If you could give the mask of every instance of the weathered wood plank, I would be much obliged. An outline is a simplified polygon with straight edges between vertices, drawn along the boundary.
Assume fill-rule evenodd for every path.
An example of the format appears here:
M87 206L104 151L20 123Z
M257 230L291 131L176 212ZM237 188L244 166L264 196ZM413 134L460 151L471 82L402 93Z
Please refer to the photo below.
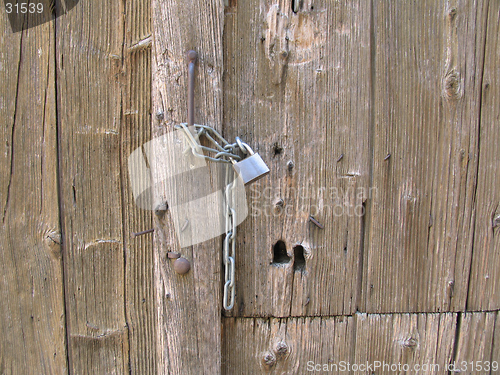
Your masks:
M358 365L356 372L365 373L387 374L399 372L382 367L384 364L407 367L411 370L401 373L416 373L416 366L438 365L421 372L428 374L449 374L446 367L452 358L455 334L456 314L404 314L384 315L358 314L348 317L316 317L276 319L246 318L223 318L223 374L247 374L266 373L273 374L304 373L311 371L318 373L341 373L351 371Z
M0 216L0 276L2 283L0 290L0 336L0 374L27 374L31 373L62 374L67 373L63 276L58 200L57 171L57 127L56 120L54 23L50 22L23 32L12 33L6 13L2 11L0 17L0 150Z
M356 312L362 240L364 202L368 195L370 144L369 134L370 112L370 3L363 1L300 1L300 10L294 14L291 0L277 1L236 1L225 11L225 56L224 105L225 133L232 139L238 135L257 150L270 167L271 174L248 188L250 217L239 227L236 275L237 305L233 314L241 316L340 315ZM310 214L325 226L323 230L308 221Z
M498 361L498 358L500 358L500 321L498 311L496 314L496 319L494 328L493 345L492 344L491 361L492 369L496 371L500 368L500 361ZM493 361L495 361L498 363L493 363ZM494 372L493 370L492 373Z
M126 317L125 262L122 187L120 151L122 137L124 110L122 80L123 73L124 21L123 3L97 2L80 2L71 12L57 20L56 28L58 116L59 126L59 160L61 176L61 199L64 251L66 306L68 326L68 345L70 372L86 374L124 373L129 371L129 341Z
M500 17L500 3L490 0L489 4L485 50L484 70L482 79L481 98L476 105L480 105L479 162L475 203L475 229L471 276L467 309L472 310L492 310L500 308L500 295L499 291L500 279L500 270L498 266L498 261L500 254L500 164L498 156L498 142L500 138L499 120L500 116L500 72L498 67L500 59L500 29L499 25Z
M497 313L463 313L459 318L459 325L456 346L453 359L450 363L453 367L450 368L451 373L484 374L490 374L498 371L498 356L493 356L493 348L495 341ZM496 370L492 372L492 362L497 361Z
M357 315L356 340L352 343L355 351L354 363L371 363L380 362L382 366L386 365L390 367L381 367L374 373L387 374L396 373L404 369L403 373L415 374L420 372L427 374L449 374L446 367L452 358L456 326L456 314L447 313L443 314L395 314L391 315L365 314Z
M128 157L135 149L151 139L151 61L152 57L151 48L152 42L150 1L126 1L125 6L124 85L122 128L120 133L122 190L123 195L125 262L126 315L129 332L130 374L157 374L156 341L156 324L155 297L153 281L153 243L151 235L132 238L132 233L152 228L151 211L138 208L133 198L128 167Z
M367 229L365 244L362 297L360 311L382 312L463 311L466 302L473 234L473 207L478 158L478 122L483 54L485 14L484 2L455 1L399 2L376 1L374 7L374 67L373 180L372 185L376 192L367 207Z
M156 229L154 246L155 264L155 281L158 327L157 347L159 359L157 372L173 374L220 374L221 328L221 243L219 238L206 241L201 244L180 249L174 229L171 214L167 213L163 218L159 217L155 224ZM154 42L152 71L153 77L153 113L163 112L163 121L153 121L153 136L159 136L173 130L173 125L187 122L187 51L193 49L198 53L195 90L196 103L194 116L197 123L209 125L221 130L222 124L222 96L221 92L223 67L222 41L224 2L214 0L203 2L192 0L176 0L172 1L152 1L153 14ZM177 275L173 269L173 262L166 257L166 251L176 251L191 262L191 271L185 275ZM175 193L185 196L184 186L197 190L188 177ZM152 168L158 170L166 168L163 159L153 158ZM188 228L189 232L198 228Z
M241 318L223 318L223 359L222 374L244 374L267 373L277 374L306 373L308 361L329 363L345 361L350 361L352 352L349 346L354 338L355 323L353 318L285 318L281 319Z

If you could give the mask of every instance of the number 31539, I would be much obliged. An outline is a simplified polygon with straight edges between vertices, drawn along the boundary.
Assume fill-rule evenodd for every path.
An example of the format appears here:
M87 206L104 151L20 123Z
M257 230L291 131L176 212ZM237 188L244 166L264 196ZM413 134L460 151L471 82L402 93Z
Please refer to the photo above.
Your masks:
M16 13L24 13L22 14L29 13L33 14L36 13L42 13L43 11L43 3L18 3L14 4L10 3L6 3L6 10L9 14L13 12Z

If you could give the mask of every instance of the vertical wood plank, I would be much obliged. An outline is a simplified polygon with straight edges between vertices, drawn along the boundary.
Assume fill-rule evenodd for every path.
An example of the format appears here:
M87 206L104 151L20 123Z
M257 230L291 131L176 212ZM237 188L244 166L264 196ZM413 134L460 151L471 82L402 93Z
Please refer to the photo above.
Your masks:
M122 105L122 129L120 133L120 151L122 187L125 258L126 318L129 331L130 374L157 374L156 341L156 324L155 297L153 281L153 243L151 234L132 239L132 233L152 228L151 211L142 209L137 206L132 195L131 178L128 168L128 158L133 151L151 139L151 77L152 41L150 1L125 1L124 74L124 93Z
M499 37L500 3L490 0L488 14L484 69L482 80L480 107L479 160L475 206L475 229L471 276L468 298L467 310L494 310L500 308L500 296L498 292L500 283L500 273L498 265L500 250L500 164L498 157L498 141L500 137L499 123L500 115L500 72L498 68L498 62L500 58L500 41Z
M225 52L224 109L225 131L230 139L239 136L259 152L270 168L271 174L248 188L249 216L239 229L236 264L237 306L233 314L239 316L341 315L356 312L359 284L360 252L363 246L362 236L364 203L368 196L370 144L369 134L370 112L370 3L363 1L303 1L297 14L292 11L292 1L255 0L234 2L225 10ZM324 225L324 229L314 226L309 220L310 214Z
M124 35L123 3L93 2L80 2L73 10L56 21L57 81L59 136L59 159L61 178L61 201L64 242L65 287L68 330L69 364L71 373L92 373L96 374L129 372L129 341L125 309L125 255L123 237L122 179L121 174L120 146L124 112L122 87Z
M361 311L374 312L410 312L455 311L464 310L466 302L473 234L473 207L478 157L478 106L482 68L485 18L484 4L464 1L418 2L414 3L374 1L374 71L373 186L378 192L367 208L367 229L365 246Z
M490 360L492 368L492 373L499 370L500 368L500 363L497 358L500 358L500 326L499 315L497 311L496 316L494 328L494 333L492 347L491 358ZM495 361L497 363L492 363Z
M158 327L157 332L158 372L173 374L211 374L220 373L221 363L220 355L221 347L221 242L219 237L196 245L180 249L171 217L168 213L156 221L154 249L155 261L155 281ZM187 50L195 49L198 54L195 89L195 121L222 130L222 86L223 60L222 56L223 2L218 0L203 2L192 0L152 1L154 41L152 73L153 77L153 112L164 112L163 121L154 121L153 126L153 136L159 136L173 130L173 125L187 121ZM177 251L191 263L191 271L185 275L177 275L173 269L173 261L166 258L166 251ZM163 163L154 161L152 168L166 168ZM194 188L190 180L184 182ZM185 194L182 190L176 194Z
M376 373L389 374L400 371L399 367L395 372L390 366L399 364L409 366L405 373L418 373L416 366L431 365L435 366L425 368L419 367L420 371L427 374L448 374L446 367L452 359L456 325L456 314L448 313L444 314L393 314L389 315L369 314L357 314L356 340L353 342L355 353L354 363L381 363Z
M0 276L2 283L0 290L0 334L2 338L0 345L0 374L34 373L63 374L67 372L63 278L57 180L57 133L55 95L55 62L54 23L50 22L18 33L12 33L6 13L2 11L0 17L0 128L0 217Z
M458 332L456 339L454 358L452 362L454 373L489 374L496 372L491 370L491 362L496 360L498 366L498 357L493 355L493 346L495 342L495 333L497 313L463 313L459 319Z

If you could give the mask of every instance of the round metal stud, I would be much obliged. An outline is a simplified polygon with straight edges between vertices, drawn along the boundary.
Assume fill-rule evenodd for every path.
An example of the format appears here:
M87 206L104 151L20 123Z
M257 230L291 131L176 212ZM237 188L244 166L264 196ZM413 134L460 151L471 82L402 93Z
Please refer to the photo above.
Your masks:
M188 273L191 267L190 262L186 259L181 257L177 259L176 259L173 266L175 271L177 273L182 275Z

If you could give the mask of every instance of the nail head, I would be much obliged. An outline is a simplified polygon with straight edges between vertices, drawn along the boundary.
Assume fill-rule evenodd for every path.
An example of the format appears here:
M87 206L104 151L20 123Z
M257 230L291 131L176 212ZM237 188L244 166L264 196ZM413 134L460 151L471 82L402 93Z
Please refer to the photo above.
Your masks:
M187 56L188 60L192 61L195 60L196 60L197 56L197 52L193 50L189 50L191 51L188 51Z
M167 257L170 259L177 259L181 257L182 256L178 253L174 252L167 252Z
M274 353L268 352L266 352L263 357L263 359L262 359L264 364L270 367L274 365L276 362L276 355L275 357Z
M179 274L182 275L188 273L191 267L190 263L187 259L180 257L174 262L174 271Z

